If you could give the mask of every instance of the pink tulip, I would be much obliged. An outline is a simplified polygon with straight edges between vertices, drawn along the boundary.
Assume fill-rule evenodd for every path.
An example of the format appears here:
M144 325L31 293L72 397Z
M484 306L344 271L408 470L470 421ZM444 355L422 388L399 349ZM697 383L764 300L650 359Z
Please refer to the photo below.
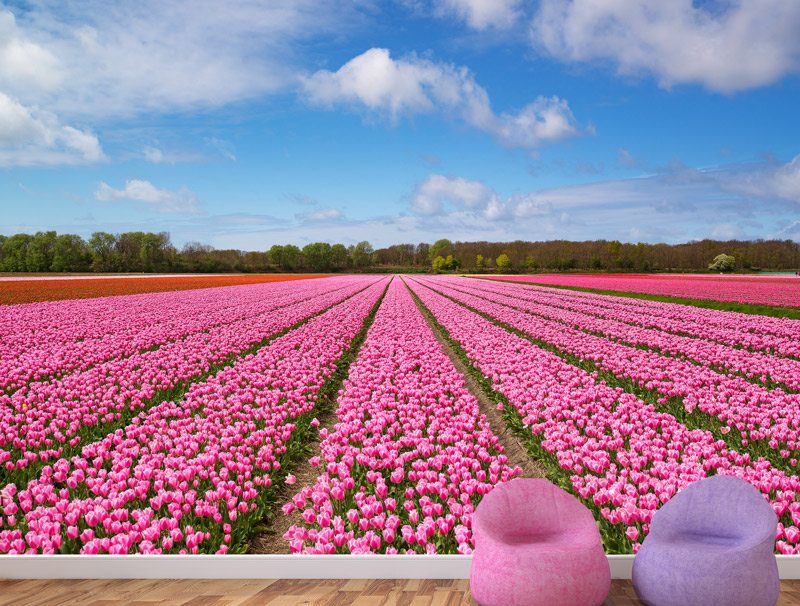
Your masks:
M336 550L353 553L398 552L391 544L400 525L400 518L386 514L397 509L397 496L405 496L403 508L412 524L422 524L418 534L409 526L401 530L403 540L412 545L420 545L427 554L434 551L433 536L438 533L456 549L456 543L451 533L454 524L442 518L452 490L469 498L462 490L461 468L468 469L468 477L487 481L492 474L492 485L510 479L522 470L506 466L504 455L490 455L486 447L502 453L502 448L481 415L477 402L465 387L463 377L456 372L403 284L396 279L390 286L361 350L340 393L338 418L364 418L362 425L348 424L346 435L321 430L322 470L313 488L313 505L318 517L304 516L305 526L295 525L284 535L293 552L318 553L320 548L314 531L323 531L334 514L347 518L354 537L345 542L340 530L333 534ZM408 426L400 428L401 418L406 426L415 420L433 431L429 440L416 436ZM467 430L452 414L455 406L465 418L475 419L474 428ZM451 442L473 445L476 453L448 448ZM354 499L359 509L340 510L340 503ZM353 477L357 468L362 471L365 482L358 486ZM378 428L397 427L392 438ZM414 449L398 458L398 451L404 446ZM437 402L436 406L425 405L425 394ZM293 504L307 496L299 494L293 497ZM452 465L450 475L443 473ZM482 490L492 488L488 482ZM388 478L383 470L388 466Z
M606 290L616 290L626 292L635 292L673 296L759 304L792 306L797 304L797 289L796 280L786 276L764 277L743 275L734 277L713 275L667 275L628 274L624 275L551 275L523 276L502 276L503 281L531 282L539 284L585 287ZM701 309L697 313L709 311Z
M649 522L655 509L689 483L706 476L711 470L743 477L763 492L766 499L785 511L800 492L800 479L773 468L767 460L754 461L747 453L737 452L707 430L689 431L671 416L632 396L599 383L595 374L585 372L479 316L461 305L467 305L577 356L587 358L598 364L618 364L607 368L633 380L654 381L636 361L645 360L687 363L638 348L631 348L573 328L564 322L543 319L581 297L547 291L551 299L565 298L535 312L521 312L542 289L530 289L513 286L477 285L475 280L460 278L415 278L408 283L470 359L521 416L523 423L571 476L573 490L586 500L605 503L600 514L623 534L634 521ZM741 391L764 389L738 378L732 378L694 364L685 366L687 371L704 373L721 386L720 393L737 403ZM759 408L727 408L728 413L752 415L739 420L738 431L757 432ZM703 386L704 380L670 383L675 389L691 384ZM711 400L690 400L684 404L706 407ZM647 524L643 522L637 541L648 531ZM501 290L503 303L496 303ZM783 398L777 389L773 397ZM581 318L592 313L587 308Z

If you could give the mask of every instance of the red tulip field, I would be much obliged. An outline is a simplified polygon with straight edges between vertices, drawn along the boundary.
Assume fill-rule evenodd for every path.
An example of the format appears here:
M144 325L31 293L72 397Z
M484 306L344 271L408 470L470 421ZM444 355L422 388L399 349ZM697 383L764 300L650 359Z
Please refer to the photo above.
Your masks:
M13 277L0 276L0 305L99 297L182 290L306 279L320 277L319 274L242 274L238 275L197 275L97 276L38 276L33 278L25 276Z
M0 554L199 554L254 553L471 554L473 510L497 484L534 472L576 495L594 513L608 553L636 553L657 509L688 484L712 474L735 475L755 485L779 517L776 552L800 554L800 320L543 286L539 275L491 280L472 277L343 275L92 298L82 290L65 300L0 305ZM593 277L595 282L565 276L552 284L725 300L800 307L800 278Z

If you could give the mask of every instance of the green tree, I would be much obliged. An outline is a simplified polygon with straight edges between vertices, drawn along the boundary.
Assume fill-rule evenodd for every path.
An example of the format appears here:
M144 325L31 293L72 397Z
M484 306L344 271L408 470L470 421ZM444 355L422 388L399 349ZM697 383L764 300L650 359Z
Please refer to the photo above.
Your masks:
M197 272L210 272L215 271L215 264L212 257L213 249L211 246L203 244L199 242L188 242L181 248L180 257L182 261L182 267L184 271Z
M339 243L340 244L334 244L331 248L331 267L335 270L343 270L348 268L350 264L350 258L347 249L344 245Z
M283 268L289 270L295 270L301 267L304 261L301 249L295 245L290 244L283 247Z
M284 254L284 247L278 244L274 244L267 252L270 263L282 269L283 264Z
M146 255L143 250L144 240L145 236L144 232L124 232L118 235L116 249L119 256L119 271L130 272L141 272L145 271L145 261Z
M94 232L90 238L89 242L89 246L92 257L92 270L98 272L108 272L120 270L121 261L117 252L117 236L106 232Z
M72 234L65 234L57 237L56 241L53 248L53 257L51 270L57 272L85 272L90 270L92 259L91 252L88 245L80 236Z
M736 260L733 256L725 254L719 254L714 259L712 263L707 267L712 271L727 272L734 271L736 264Z
M477 269L483 269L484 265L484 259L483 255L479 254L476 255L476 260L475 265Z
M302 263L302 252L296 245L276 245L271 247L268 253L270 262L285 271L291 271L300 267Z
M445 257L438 256L433 259L432 263L432 267L434 271L438 273L445 269L446 261Z
M351 248L350 254L353 266L356 268L364 268L372 266L372 256L374 251L372 245L367 241L361 241Z
M174 250L170 243L170 237L167 232L153 233L146 233L138 232L137 236L139 244L139 253L137 262L143 271L151 272L156 271L166 271L170 268Z
M620 266L622 262L621 255L621 250L622 244L617 240L615 240L607 243L606 248L607 253L611 259L612 263L617 266Z
M439 239L430 246L428 250L428 256L431 261L436 257L440 255L446 248L452 246L452 242L447 239Z
M503 253L497 257L496 261L497 269L502 272L508 270L511 266L511 261L508 255Z
M448 255L445 260L445 269L452 270L458 269L460 266L460 262L452 255Z
M33 240L33 236L26 234L14 234L6 239L3 245L3 270L11 272L23 272L28 271L27 264L28 248Z
M317 242L308 244L302 249L302 253L308 266L315 272L325 272L330 270L331 266L331 245L323 242Z
M28 246L26 256L26 265L27 271L34 272L47 272L51 270L53 259L53 250L57 237L56 231L48 231L46 232L37 232L31 240Z
M301 249L295 245L291 244L284 246L284 260L286 269L293 270L300 268L303 265L304 261Z

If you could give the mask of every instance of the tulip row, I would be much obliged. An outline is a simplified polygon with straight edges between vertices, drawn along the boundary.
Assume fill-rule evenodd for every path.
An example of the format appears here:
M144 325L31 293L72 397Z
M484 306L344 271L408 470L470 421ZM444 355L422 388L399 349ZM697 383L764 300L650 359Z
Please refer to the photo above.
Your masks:
M692 316L696 323L707 326L711 330L721 328L727 331L716 335L722 337L730 331L739 331L744 334L740 336L742 345L751 348L770 350L788 348L786 355L796 355L798 351L797 345L791 346L800 336L800 329L797 322L789 318L767 315L705 308L667 301L642 299L620 295L615 296L574 290L567 287L557 288L532 284L522 279L515 279L508 277L499 282L518 283L523 287L548 292L559 289L563 296L586 301L601 306L616 305L628 308L632 314L640 315L645 322L650 319L682 322ZM777 337L778 341L772 341L772 337ZM737 345L737 341L726 344Z
M704 429L689 430L671 415L660 412L634 395L596 380L596 375L578 368L428 288L419 281L411 281L411 287L449 335L454 345L489 387L504 397L504 414L529 438L529 446L538 450L542 461L549 465L548 475L580 497L596 514L608 551L637 552L656 509L687 484L714 473L736 475L752 483L772 505L781 520L775 548L782 553L799 553L800 479L772 467L768 461L735 451Z
M793 471L798 462L797 451L800 447L800 394L788 394L779 389L771 391L748 382L739 377L726 375L679 359L628 346L569 327L559 322L545 319L450 287L447 282L440 279L427 281L438 290L457 301L533 338L540 343L572 356L610 374L616 379L623 378L631 383L632 391L647 390L657 396L657 404L666 406L682 420L691 421L693 416L700 418L693 424L710 429L717 427L721 437L740 447L767 457L781 468Z
M317 402L336 388L337 365L347 361L348 350L385 290L386 280L372 280L370 286L202 382L193 384L181 402L164 402L137 415L130 424L83 448L81 455L49 464L21 490L10 484L0 491L0 552L9 553L223 553L243 550L255 519L264 514L275 489L302 450L302 439L309 431Z
M105 298L100 305L97 300L64 301L58 304L58 313L45 318L42 313L51 309L53 304L22 305L4 308L2 325L14 327L15 333L5 335L0 346L0 390L16 390L29 382L85 369L103 361L125 356L241 319L262 314L273 309L298 302L300 296L336 289L334 284L324 280L310 283L304 289L288 282L251 286Z
M570 286L627 292L632 292L710 300L795 307L800 306L800 282L795 276L775 277L718 276L632 275L623 276L605 275L538 275L536 276L504 277L504 279L548 285Z
M740 349L796 358L800 358L800 323L796 320L725 311L709 310L683 305L551 288L531 285L513 285L507 282L484 280L474 280L474 286L488 289L507 287L512 290L498 290L535 302L587 313L606 319L616 320L635 326L654 329L682 336L699 338Z
M158 402L179 395L191 381L201 380L210 373L263 344L275 335L345 299L376 281L375 277L350 277L341 279L343 288L321 288L310 281L296 282L298 291L295 304L280 309L278 314L268 310L258 316L243 319L166 344L157 349L103 363L54 381L34 384L11 395L0 395L0 479L18 482L30 477L43 462L76 452L79 444L96 439L125 423L138 412Z
M628 345L647 349L670 356L676 357L728 374L734 374L767 388L779 387L787 391L800 391L800 360L771 355L728 346L709 340L705 336L691 337L666 332L658 329L641 327L629 322L630 314L620 313L614 318L601 317L590 305L577 305L559 298L559 293L541 295L509 284L494 284L489 282L463 279L449 284L464 291L548 319L556 321L577 329Z
M302 512L302 523L294 524L284 535L293 553L471 553L471 515L478 500L500 482L504 482L521 473L520 467L510 467L496 436L492 432L475 399L439 343L401 280L393 281L340 394L334 430L321 429L321 472L313 485L304 487L282 509L287 515L296 509Z

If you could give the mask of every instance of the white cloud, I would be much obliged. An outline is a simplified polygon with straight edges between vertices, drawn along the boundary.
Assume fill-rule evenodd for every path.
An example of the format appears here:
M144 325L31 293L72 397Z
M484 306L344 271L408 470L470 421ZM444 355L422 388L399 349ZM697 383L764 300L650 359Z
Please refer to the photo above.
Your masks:
M450 215L456 212L465 218L489 221L507 221L544 215L552 213L552 207L548 202L535 199L528 195L518 195L503 199L491 188L480 182L457 177L438 175L431 175L417 185L411 201L411 209L415 214L429 217Z
M421 215L436 215L441 213L448 202L470 209L488 206L495 194L491 189L479 182L456 177L449 177L441 175L431 175L421 183L417 187L412 200L412 210Z
M95 198L100 201L108 202L119 201L131 201L143 203L162 213L186 213L195 214L199 212L199 202L194 194L188 188L183 187L176 191L165 190L157 188L151 182L144 180L132 179L126 181L123 189L115 189L104 182L100 183L95 193Z
M413 58L408 61L394 61L387 49L372 48L348 62L335 72L322 70L305 79L304 84L310 102L329 107L339 103L360 103L370 109L388 111L394 118L404 112L414 113L433 110L435 101L454 104L460 100L460 83L464 78L464 74L449 66L440 67L428 61Z
M798 186L799 156L784 164L764 162L748 165L732 164L701 170L677 164L645 177L601 181L536 190L503 196L485 183L456 176L431 175L416 185L410 206L420 234L451 234L453 239L482 240L495 238L500 240L585 239L619 239L624 241L675 242L706 238L730 239L734 238L797 237L800 221L796 221L800 190Z
M142 154L145 160L151 163L155 164L159 164L164 163L166 159L165 155L162 150L157 148L151 147L146 147L142 150Z
M564 61L611 61L621 74L652 73L664 87L685 83L699 83L712 90L728 93L770 84L786 75L800 70L800 3L795 0L745 0L717 2L702 8L691 0L635 0L604 2L593 0L542 0L531 29L531 38L535 45Z
M17 26L16 20L13 14L0 8L0 87L14 88L18 90L43 91L51 91L62 83L62 77L56 57L47 49L24 36Z
M343 0L230 0L222 6L214 0L143 0L132 2L39 0L9 9L0 6L0 89L28 104L38 104L61 116L102 118L135 116L147 112L164 112L216 107L292 87L296 82L298 59L294 43L326 31L340 31L358 8Z
M471 28L481 31L490 28L505 29L511 27L520 16L519 10L520 0L435 0L435 10L442 15L453 14L464 20Z
M733 173L725 172L718 176L720 185L725 190L762 199L779 199L800 204L800 154L788 162L783 164L772 163L767 165L745 166Z
M194 162L208 160L204 154L197 152L166 150L159 147L151 146L144 146L137 157L143 159L147 162L154 164L162 164L173 165L181 163Z
M502 142L513 147L534 148L541 141L554 141L569 137L576 136L578 132L575 119L566 101L555 96L549 98L540 96L533 102L527 105L517 114L502 114L498 117L486 116L487 120L484 130L491 132ZM474 125L479 126L481 121Z
M0 91L0 166L22 166L95 163L106 159L96 136L91 132L62 124L54 114L31 107L27 107Z
M344 218L344 214L340 210L332 208L326 208L295 215L297 219L304 222L333 222L338 221Z
M152 113L164 113L213 108L297 87L298 60L295 43L327 31L340 32L357 18L358 6L345 0L231 0L222 7L214 0L142 0L135 2L88 0L77 2L42 0L6 6L0 1L0 93L5 113L9 113L7 98L27 110L33 118L16 117L17 123L0 125L7 137L12 129L17 137L13 148L0 148L0 165L65 164L96 161L103 158L99 143L92 133L61 124L100 122ZM156 163L185 162L189 155L167 154L153 147L142 152L145 160ZM209 143L222 156L235 160L231 145L220 141ZM20 119L42 123L50 134L44 137L42 129L20 123ZM23 130L34 138L18 139Z
M352 105L387 115L393 120L407 114L439 112L458 117L467 124L490 134L503 144L511 147L534 148L544 141L555 141L579 134L575 119L566 101L557 97L539 97L517 113L505 113L498 115L492 110L488 94L475 80L467 68L431 61L413 56L394 60L387 49L373 48L347 62L336 72L321 70L302 80L309 101L313 104L329 108L339 104Z
M421 180L417 190L439 198L442 207L438 215L406 212L390 215L310 221L298 217L271 217L264 215L142 216L134 220L100 225L94 219L76 219L65 225L34 224L1 226L9 233L47 229L87 235L101 228L111 231L170 231L174 242L203 241L218 247L263 250L275 243L303 244L316 241L352 243L367 239L376 247L405 242L432 242L444 235L455 241L496 241L566 239L571 240L618 239L623 241L680 242L711 237L766 238L800 238L797 205L791 202L724 190L723 185L744 172L775 170L783 166L764 163L747 167L731 164L701 171L676 165L649 176L534 190L504 197L485 183L455 176L447 177L433 175L427 188ZM121 198L119 192L129 189L128 184L120 191L106 186L99 195Z

